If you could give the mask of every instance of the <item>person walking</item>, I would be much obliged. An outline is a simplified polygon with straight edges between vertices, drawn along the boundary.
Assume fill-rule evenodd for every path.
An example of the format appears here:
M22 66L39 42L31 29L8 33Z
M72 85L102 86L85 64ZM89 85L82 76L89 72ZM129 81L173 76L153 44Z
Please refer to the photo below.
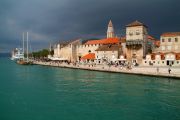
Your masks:
M168 70L168 71L170 75L171 71L170 66Z

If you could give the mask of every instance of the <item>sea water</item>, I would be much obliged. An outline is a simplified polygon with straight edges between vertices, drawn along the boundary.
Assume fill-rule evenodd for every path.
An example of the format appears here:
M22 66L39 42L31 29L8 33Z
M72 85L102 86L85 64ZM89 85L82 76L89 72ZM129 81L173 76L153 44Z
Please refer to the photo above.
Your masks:
M91 71L62 68L43 66L35 65L27 66L19 65L12 61L7 57L0 57L0 120L180 120L180 80L174 79L150 77L145 76L121 74L119 73L110 73Z

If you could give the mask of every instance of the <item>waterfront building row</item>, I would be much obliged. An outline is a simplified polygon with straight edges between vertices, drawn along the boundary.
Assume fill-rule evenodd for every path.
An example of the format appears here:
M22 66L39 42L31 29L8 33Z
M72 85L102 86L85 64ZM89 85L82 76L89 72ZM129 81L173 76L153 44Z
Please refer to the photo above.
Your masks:
M54 58L61 58L61 60L66 60L70 62L81 62L101 64L107 63L116 64L114 63L122 64L143 65L147 66L152 65L158 66L173 65L175 66L180 65L179 57L180 53L180 36L179 32L177 32L165 33L161 35L160 41L154 38L148 34L148 27L144 24L138 21L135 21L127 25L126 26L126 36L122 37L117 37L115 34L112 22L111 20L108 25L107 32L107 38L102 39L98 40L88 40L88 41L84 43L81 39L79 39L72 41L63 43L63 42L57 44L55 48L54 49Z

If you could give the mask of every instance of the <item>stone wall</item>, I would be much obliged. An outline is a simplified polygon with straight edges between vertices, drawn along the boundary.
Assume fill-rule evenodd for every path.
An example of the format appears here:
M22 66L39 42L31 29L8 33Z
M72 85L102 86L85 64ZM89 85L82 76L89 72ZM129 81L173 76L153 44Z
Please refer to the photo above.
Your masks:
M97 53L96 52L95 50L101 45L97 44L93 44L95 45L79 45L77 46L76 59L79 60L79 58L80 58L89 53L89 52L93 53Z

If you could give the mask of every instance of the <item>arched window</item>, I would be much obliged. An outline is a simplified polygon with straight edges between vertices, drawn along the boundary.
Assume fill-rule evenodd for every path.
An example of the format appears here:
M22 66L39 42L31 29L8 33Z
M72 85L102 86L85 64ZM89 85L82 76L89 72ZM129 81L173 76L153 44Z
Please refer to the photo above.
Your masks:
M87 51L90 53L91 53L91 50Z

